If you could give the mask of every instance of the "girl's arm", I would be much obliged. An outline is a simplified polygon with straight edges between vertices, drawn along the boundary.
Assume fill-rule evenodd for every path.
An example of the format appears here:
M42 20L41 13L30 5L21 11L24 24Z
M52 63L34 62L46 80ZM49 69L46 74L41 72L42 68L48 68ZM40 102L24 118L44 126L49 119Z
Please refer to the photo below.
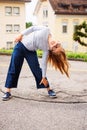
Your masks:
M48 51L44 51L43 53L42 60L42 76L43 78L46 77L47 64L48 53L50 53Z
M50 52L46 51L44 53L43 51L42 62L42 79L40 83L41 85L43 83L46 87L48 84L48 80L47 82L46 76L47 64L48 53Z
M27 35L35 31L37 31L42 30L48 28L45 26L32 26L28 28L21 32L22 35Z

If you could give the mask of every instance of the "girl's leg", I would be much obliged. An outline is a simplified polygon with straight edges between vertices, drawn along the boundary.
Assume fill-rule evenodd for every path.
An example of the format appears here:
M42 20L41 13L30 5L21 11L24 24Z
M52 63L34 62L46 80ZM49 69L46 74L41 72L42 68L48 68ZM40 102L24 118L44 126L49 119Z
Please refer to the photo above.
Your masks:
M5 85L6 89L6 93L4 95L2 100L5 101L9 100L11 97L11 88L16 88L17 86L19 76L23 63L24 59L23 50L23 46L20 42L15 46L14 51L11 58L10 66L9 67L7 76Z
M19 42L14 49L14 51L12 55L10 64L7 76L5 86L7 88L7 92L10 92L11 87L12 88L16 88L17 86L19 76L22 66L24 59L23 51L21 50L23 50L22 47L21 43Z
M45 84L43 84L40 85L40 83L42 79L42 73L38 60L37 55L35 51L34 52L32 51L27 51L25 57L28 63L35 78L37 87L38 89L41 88L45 88L47 87L43 85ZM56 97L56 93L51 89L50 90L49 82L47 88L48 94L49 96L55 98Z
M26 56L25 54L26 61L27 59L28 65L29 65L32 72L35 78L36 84L38 89L41 88L46 88L42 83L40 86L40 84L42 77L42 73L38 60L37 56L36 51L27 51ZM48 90L49 88L49 83L48 85Z

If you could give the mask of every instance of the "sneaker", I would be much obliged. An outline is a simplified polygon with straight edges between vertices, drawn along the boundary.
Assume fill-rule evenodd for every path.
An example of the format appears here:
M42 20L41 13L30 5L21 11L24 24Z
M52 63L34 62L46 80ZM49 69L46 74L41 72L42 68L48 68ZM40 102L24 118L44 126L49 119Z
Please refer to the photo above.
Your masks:
M48 93L50 97L56 98L57 97L55 92L53 90L49 90Z
M11 98L11 94L12 93L6 92L2 98L3 101L6 101L10 99Z

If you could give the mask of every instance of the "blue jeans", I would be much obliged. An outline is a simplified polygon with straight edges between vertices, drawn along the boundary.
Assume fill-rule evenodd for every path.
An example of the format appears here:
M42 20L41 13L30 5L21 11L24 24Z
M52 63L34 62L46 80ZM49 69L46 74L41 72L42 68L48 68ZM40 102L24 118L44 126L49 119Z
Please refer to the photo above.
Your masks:
M36 51L30 51L27 49L26 48L20 41L15 47L12 55L10 65L9 67L7 76L5 86L7 88L17 88L18 81L21 70L24 60L24 58L25 58L35 78L37 88L39 89L40 88L46 88L42 83L41 85L39 84L42 78L42 71L39 64L37 55ZM48 85L49 87L49 84Z

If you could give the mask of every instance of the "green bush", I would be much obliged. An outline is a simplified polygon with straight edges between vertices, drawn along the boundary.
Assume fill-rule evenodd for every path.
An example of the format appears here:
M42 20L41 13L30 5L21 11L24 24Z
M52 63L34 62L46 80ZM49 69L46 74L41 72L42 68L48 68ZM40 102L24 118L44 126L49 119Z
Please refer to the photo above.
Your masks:
M67 57L68 59L79 60L86 61L87 63L87 53L79 53L69 52L70 51L66 52ZM7 55L11 55L13 51L13 49L8 50L4 49L0 49L0 54ZM37 50L37 54L39 58L40 57L41 58L43 54L43 51L39 50Z
M8 50L4 49L0 49L0 54L1 54L5 55L3 54L11 55L13 51L13 49Z
M80 60L87 61L87 53L78 53L70 52L66 52L67 58L70 59L75 59Z

